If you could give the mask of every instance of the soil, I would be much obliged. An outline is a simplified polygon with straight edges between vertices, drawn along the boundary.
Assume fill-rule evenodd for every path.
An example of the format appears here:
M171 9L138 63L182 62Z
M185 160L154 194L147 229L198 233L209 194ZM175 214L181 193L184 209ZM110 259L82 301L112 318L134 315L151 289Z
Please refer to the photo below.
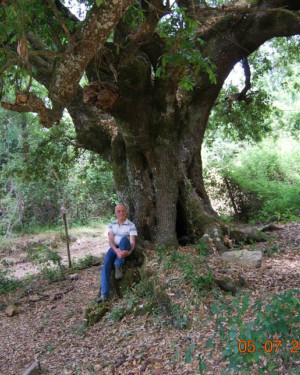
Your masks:
M176 375L199 374L199 358L203 358L207 364L204 375L219 375L229 362L222 358L222 348L217 344L211 358L205 344L213 335L216 325L211 309L213 302L220 297L229 302L237 298L216 288L213 292L199 298L191 283L182 281L182 276L178 270L161 261L157 253L152 250L146 250L147 262L144 269L157 285L163 285L173 305L180 307L179 319L183 315L190 324L184 330L169 324L171 318L165 314L122 314L122 303L133 306L138 310L143 308L140 301L136 302L131 295L121 300L115 299L109 302L111 312L92 327L85 327L84 310L94 301L99 289L99 266L78 271L77 278L50 283L41 279L32 279L26 287L6 295L0 296L0 323L1 329L0 352L0 375L19 375L35 361L39 361L43 374L52 375ZM268 241L244 246L248 249L260 250L265 254L261 267L257 269L248 269L223 263L217 253L211 254L207 260L215 278L225 276L232 278L242 275L248 285L242 291L248 292L251 304L260 299L263 303L276 294L280 294L289 289L299 289L300 271L300 222L295 222L290 224L280 225L280 229L270 232ZM81 257L89 253L98 256L107 248L106 227L79 233L70 233L74 236L71 246L72 256ZM32 273L32 266L20 261L32 241L47 241L48 245L60 243L56 237L40 235L16 240L8 256L16 261L11 267L18 276L27 272ZM293 375L295 366L300 366L300 346L297 354L291 355L290 360L293 367L284 366L280 361L280 356L273 355L279 362L276 374ZM195 256L195 248L184 247L179 249L179 253ZM17 314L9 318L5 312L8 305L15 305ZM252 310L248 309L246 318L252 320ZM254 362L252 375L258 374ZM58 250L64 255L65 249L59 245ZM234 373L242 375L246 372L242 370ZM5 255L2 249L2 260ZM293 339L299 341L299 336Z
M67 246L64 233L50 232L42 233L29 235L25 235L12 239L7 242L7 246L0 246L0 269L8 269L14 278L21 279L29 275L33 275L39 273L40 269L43 265L29 259L28 251L37 247L42 246L58 253L62 259L62 264L68 266ZM99 228L74 228L69 231L70 249L71 260L76 262L78 259L82 259L88 255L92 255L96 257L102 257L106 252L108 248L107 229L107 225L99 225ZM9 268L4 266L9 264Z

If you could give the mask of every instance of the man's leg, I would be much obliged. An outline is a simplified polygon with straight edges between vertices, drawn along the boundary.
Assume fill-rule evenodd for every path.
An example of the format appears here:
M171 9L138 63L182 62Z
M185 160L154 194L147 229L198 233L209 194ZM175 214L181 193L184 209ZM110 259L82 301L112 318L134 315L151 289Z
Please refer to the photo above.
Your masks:
M125 258L123 259L121 259L117 257L114 262L115 270L115 278L117 279L121 279L122 277L122 272L121 268L124 264L125 262ZM119 245L119 249L121 250L125 250L129 251L131 246L130 243L129 239L127 237L123 237L120 242Z
M110 277L112 268L115 260L116 260L117 256L115 252L111 247L106 254L104 259L104 263L101 272L101 296L103 296L106 298L108 298L110 290Z

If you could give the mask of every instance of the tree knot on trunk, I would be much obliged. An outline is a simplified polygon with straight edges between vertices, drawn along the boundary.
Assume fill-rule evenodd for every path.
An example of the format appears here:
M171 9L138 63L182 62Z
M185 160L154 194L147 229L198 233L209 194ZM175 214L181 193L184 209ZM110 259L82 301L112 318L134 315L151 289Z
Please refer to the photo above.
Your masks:
M90 106L94 106L98 108L107 113L111 112L119 96L119 88L113 84L105 83L97 81L92 81L89 85L85 86L83 90L83 102Z

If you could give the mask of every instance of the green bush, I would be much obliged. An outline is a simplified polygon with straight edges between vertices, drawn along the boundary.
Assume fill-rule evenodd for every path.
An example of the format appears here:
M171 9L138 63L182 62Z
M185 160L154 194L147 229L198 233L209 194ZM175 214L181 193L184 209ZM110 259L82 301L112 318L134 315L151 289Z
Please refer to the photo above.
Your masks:
M236 182L240 187L242 191L250 192L258 197L264 203L255 215L261 220L267 220L275 216L279 220L294 218L299 211L300 203L300 177L299 173L300 159L300 143L291 140L283 139L277 142L265 141L260 145L250 148L236 157L228 171L228 176Z
M9 271L3 270L0 269L0 295L2 294L6 294L13 291L19 287L21 283L20 282L9 275Z
M291 352L293 346L296 346L296 353L299 353L299 341L300 319L300 294L299 290L291 290L279 295L273 296L270 300L266 299L264 301L258 300L251 306L248 294L244 294L228 303L218 302L214 302L211 307L212 314L214 314L216 326L215 333L206 343L207 347L211 348L211 354L217 350L222 354L222 360L228 363L221 374L228 374L241 372L244 374L264 374L275 375L281 373L285 373L294 374L299 373L300 369L297 365L297 355ZM298 344L294 343L295 339Z
M65 275L63 269L60 267L58 266L54 267L46 266L41 269L41 275L42 277L50 282L54 282L59 281L65 279Z
M77 260L73 265L74 268L83 269L89 268L93 266L95 263L95 258L93 255L89 254L86 255L86 256Z
M30 261L33 261L39 264L47 263L48 262L52 262L60 266L61 264L61 257L57 252L50 249L47 245L35 243L30 246L27 251L27 256Z
M116 321L121 321L126 315L127 311L125 307L121 304L117 304L111 311L108 316L109 318L110 319Z
M208 256L208 246L204 239L202 237L199 242L196 244L191 245L191 247L195 248L196 251L198 255L201 255L205 257Z
M208 170L206 173L206 179L210 182L214 182L216 188L210 190L213 199L218 200L226 200L225 207L231 206L236 216L248 220L252 219L261 221L278 220L295 220L299 216L300 198L300 176L299 172L300 164L300 142L289 138L282 138L276 141L271 139L265 140L258 145L245 147L242 151L235 152L231 158L225 158L223 163L219 160L219 165L217 169L216 162L206 165L206 170L211 167L215 174L213 179Z
M143 278L134 288L134 293L138 298L142 298L153 299L155 295L155 286L154 281L148 278Z

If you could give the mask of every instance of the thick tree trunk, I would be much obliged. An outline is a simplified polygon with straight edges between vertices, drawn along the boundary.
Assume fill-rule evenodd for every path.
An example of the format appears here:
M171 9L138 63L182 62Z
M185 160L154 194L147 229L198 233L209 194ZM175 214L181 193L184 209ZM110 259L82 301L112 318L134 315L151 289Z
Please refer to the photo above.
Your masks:
M116 187L119 198L128 206L131 219L136 223L141 238L155 243L159 246L177 246L178 242L195 242L206 233L215 233L212 228L218 228L220 225L216 214L212 208L203 183L200 149L203 137L189 121L189 125L194 131L185 131L184 137L181 136L182 116L181 110L186 113L184 109L180 110L176 98L167 95L162 109L162 104L155 94L155 100L148 100L141 103L137 100L127 110L127 116L118 122L119 131L112 144L113 156L113 167ZM201 106L197 108L198 118L201 117ZM204 116L205 122L208 117Z
M153 184L152 175L145 155L133 138L131 143L127 138L127 146L121 134L114 139L112 144L113 156L113 168L115 184L119 199L128 207L130 218L134 221L137 226L140 237L150 241L154 241L154 235L152 228L156 228L156 219L153 214L155 211L155 199L153 195Z
M138 228L141 237L152 242L156 242L159 245L166 245L170 246L177 245L176 226L178 191L178 158L175 151L177 147L175 140L166 142L163 141L153 144L149 148L150 139L144 139L142 143L137 136L123 132L113 141L113 166L115 181L117 192L120 198L129 208L130 213Z
M196 95L186 95L181 102L178 98L177 85L169 79L156 79L153 84L147 60L138 55L130 64L119 71L119 82L128 82L123 87L120 83L119 99L113 109L112 113L116 120L116 133L112 136L111 153L115 184L119 199L128 207L130 217L137 226L140 240L147 240L159 246L176 246L180 243L196 242L207 232L211 238L219 234L219 220L211 205L205 189L202 175L201 148L209 113L220 88L218 85L208 96L208 90L204 89ZM85 109L79 100L74 100L69 109L76 125L78 140L95 151L106 148L108 136L100 130L92 116L97 117L97 110ZM87 124L85 120L87 116L91 119Z
M134 142L129 146L120 135L113 143L113 157L114 161L113 166L116 186L119 198L129 207L130 216L137 225L140 237L161 246L176 246L179 238L188 238L190 242L197 240L218 220L210 206L203 182L202 177L197 175L197 179L195 183L184 174L185 166L178 161L178 153L173 152L178 149L178 142L169 147L153 146L152 154L148 154L146 149L142 150L141 144L134 146ZM158 161L156 167L151 166L154 160ZM200 189L202 196L198 193Z
M202 172L201 149L209 114L227 76L237 61L247 56L273 35L288 35L293 32L281 27L280 22L273 22L274 12L256 12L248 7L241 7L240 12L214 18L211 13L212 28L209 19L199 36L205 42L201 51L216 67L216 84L212 83L205 71L200 72L192 92L188 93L179 92L177 70L170 67L169 75L166 79L154 77L153 72L160 65L163 52L163 44L154 35L150 16L148 27L146 22L136 36L138 42L144 40L143 48L133 48L132 43L126 43L133 37L121 39L125 43L120 54L111 45L91 63L87 73L90 81L100 80L100 86L113 85L117 98L108 109L116 120L116 133L112 135L111 152L116 189L119 197L129 208L130 217L137 225L140 238L153 242L160 246L176 246L180 242L194 242L206 234L214 242L218 249L222 249L220 240L225 229L219 220L211 205L204 186ZM92 145L94 150L107 149L109 136L97 127L95 111L88 126L84 122L84 116L79 117L81 122L76 127L79 140L88 148ZM281 16L291 19L292 28L297 29L297 16L277 9ZM105 112L108 103L101 103L101 93L98 89L95 95L95 104ZM191 17L207 22L200 8ZM79 102L72 102L72 116L78 117Z

